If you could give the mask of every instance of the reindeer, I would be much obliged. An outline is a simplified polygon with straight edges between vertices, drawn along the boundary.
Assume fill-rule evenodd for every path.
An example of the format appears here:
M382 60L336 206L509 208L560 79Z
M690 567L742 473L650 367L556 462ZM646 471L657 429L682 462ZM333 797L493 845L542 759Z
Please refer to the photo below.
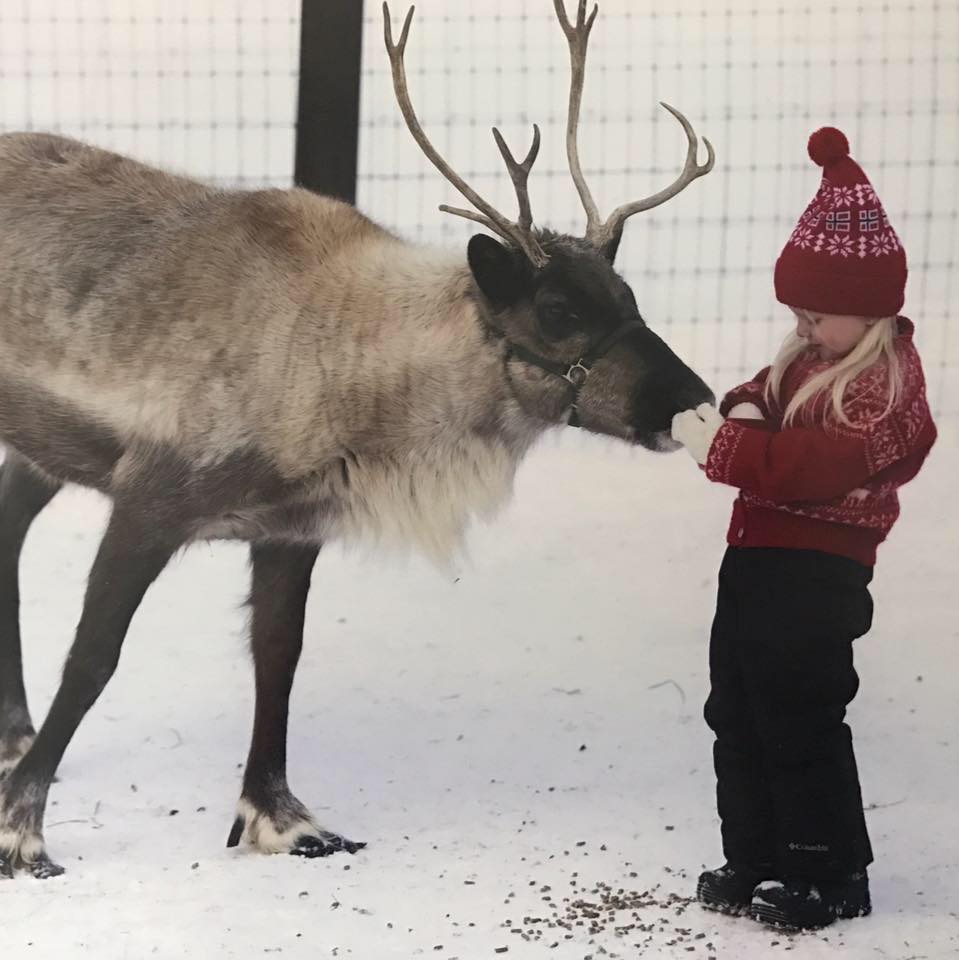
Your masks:
M517 162L497 130L492 131L518 195L519 217L511 222L473 191L432 147L417 119L408 93L403 60L413 9L394 44L389 9L384 3L384 31L399 108L424 154L476 209L440 208L487 226L461 252L412 245L345 203L302 190L223 191L60 136L23 132L0 136L0 437L7 453L0 469L0 860L0 876L22 869L44 878L63 872L46 852L41 830L49 786L70 739L114 672L128 625L146 590L176 552L193 541L227 537L251 544L251 632L256 697L252 739L229 847L244 841L263 851L315 857L365 846L323 828L288 788L286 768L288 701L300 650L312 567L322 544L337 540L413 545L436 559L450 555L472 517L488 513L508 498L515 469L538 435L567 423L662 451L676 448L668 433L673 413L713 399L709 389L642 320L632 290L612 268L626 218L665 201L712 168L715 154L699 165L695 133L683 114L664 104L683 126L689 144L684 169L670 187L601 218L579 166L577 132L587 44L596 13L581 0L572 24L561 0L553 2L570 49L571 78L566 143L571 175L588 217L584 238L533 227L526 182L539 147L538 127L525 160ZM24 692L18 617L18 558L29 525L66 482L93 488L111 498L111 513L89 576L80 620L49 715L35 733Z

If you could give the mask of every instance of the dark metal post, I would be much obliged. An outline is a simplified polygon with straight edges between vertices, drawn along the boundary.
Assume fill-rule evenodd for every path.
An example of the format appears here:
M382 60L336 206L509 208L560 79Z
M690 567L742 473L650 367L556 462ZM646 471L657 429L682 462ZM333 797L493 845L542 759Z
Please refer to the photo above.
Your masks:
M294 179L297 185L354 203L356 193L363 0L302 0L300 63Z

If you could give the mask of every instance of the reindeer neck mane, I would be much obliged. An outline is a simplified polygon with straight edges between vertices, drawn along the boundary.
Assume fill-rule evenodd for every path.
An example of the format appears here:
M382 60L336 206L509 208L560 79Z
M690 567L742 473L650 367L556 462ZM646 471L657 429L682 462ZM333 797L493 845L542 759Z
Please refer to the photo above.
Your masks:
M364 299L345 321L352 324L348 343L356 343L356 356L345 356L339 361L377 389L375 396L354 398L353 409L361 412L345 425L355 442L345 442L349 483L342 493L338 534L351 543L415 547L443 566L459 551L471 520L490 516L509 499L517 465L545 425L526 416L513 398L503 370L504 347L488 330L477 290L463 252L409 244L387 235L380 244L368 245L348 262L351 281Z

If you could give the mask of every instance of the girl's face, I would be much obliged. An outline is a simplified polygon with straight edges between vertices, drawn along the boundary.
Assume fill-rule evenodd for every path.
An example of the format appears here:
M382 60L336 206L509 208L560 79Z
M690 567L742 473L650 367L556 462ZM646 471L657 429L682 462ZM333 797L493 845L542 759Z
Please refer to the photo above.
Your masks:
M825 360L837 360L849 353L860 341L867 331L876 321L872 318L848 315L838 315L792 307L790 307L797 319L797 335L808 343Z

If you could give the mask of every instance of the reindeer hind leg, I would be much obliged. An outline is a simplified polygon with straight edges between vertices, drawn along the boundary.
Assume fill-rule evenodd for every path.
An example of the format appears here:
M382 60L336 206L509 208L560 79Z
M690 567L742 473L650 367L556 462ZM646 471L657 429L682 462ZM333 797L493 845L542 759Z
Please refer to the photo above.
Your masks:
M10 876L15 869L29 870L36 878L47 878L64 872L46 853L42 829L49 787L66 748L88 710L92 707L114 672L129 623L146 590L186 538L173 524L156 523L154 516L116 502L88 579L83 611L63 671L61 682L46 718L28 750L0 784L0 875Z
M57 493L62 484L42 475L17 453L8 451L0 468L0 779L16 765L32 743L35 732L27 704L24 686L19 615L19 561L26 533L35 518Z

